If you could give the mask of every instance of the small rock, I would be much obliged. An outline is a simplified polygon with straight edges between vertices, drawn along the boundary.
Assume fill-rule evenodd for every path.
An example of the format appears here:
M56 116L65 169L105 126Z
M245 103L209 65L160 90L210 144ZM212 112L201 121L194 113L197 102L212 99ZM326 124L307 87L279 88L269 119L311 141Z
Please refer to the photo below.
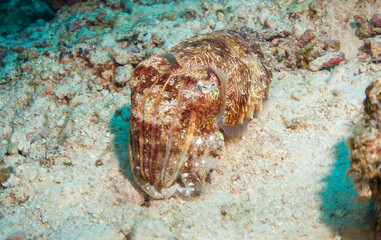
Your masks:
M27 60L34 59L38 57L38 50L35 48L29 48L25 50L19 55L19 58L25 61Z
M150 46L151 48L162 47L164 45L165 41L161 40L157 35L158 34L152 34L150 41Z
M102 72L101 71L102 85L104 86L108 86L112 80L113 76L114 76L114 72L111 70L106 70Z
M125 85L130 81L133 71L133 66L128 64L127 65L121 66L116 69L115 74L115 82L121 85Z
M116 49L111 49L111 51L110 53L117 63L121 65L125 65L129 63L135 58L133 53L127 49L126 49L114 48Z
M63 99L65 98L70 99L71 97L71 92L72 94L70 87L66 86L59 86L58 89L55 90L54 93L59 99Z
M103 50L98 50L100 51L95 51L90 53L89 58L90 63L94 66L95 69L110 69L111 66L114 65L114 64L107 51Z
M204 11L208 11L209 9L209 8L205 2L204 1L201 5L201 7Z
M45 86L45 93L49 95L53 95L54 93L54 87L50 84L49 84Z
M318 34L314 31L310 29L309 29L305 31L301 37L301 40L303 44L307 44L311 42L313 39L318 38Z
M381 14L375 13L377 14L374 14L371 18L372 23L376 26L376 27L381 28Z
M23 70L21 71L26 71L31 67L30 64L26 63L27 64L22 65L21 69Z
M224 21L225 19L224 13L223 10L217 10L216 14L217 16L217 20L220 21Z
M360 67L358 71L359 74L362 74L366 72L366 69L364 67Z
M51 133L51 130L49 129L44 129L46 130L42 131L41 135L40 133L41 137L46 138L48 138Z
M320 18L324 16L326 11L325 11L327 3L327 1L323 0L317 0L315 1L311 1L313 2L309 5L309 9L312 14L313 12L314 17L316 18L316 17Z
M15 143L11 143L7 145L7 154L10 155L14 155L18 154L18 150L16 145Z
M72 78L73 82L78 83L79 83L83 80L82 79L78 74L74 73L73 80Z
M381 59L381 38L377 37L374 37L370 38L366 38L368 39L364 40L365 44L369 46L371 54L373 61L380 61Z
M339 51L341 46L340 41L336 40L331 40L333 39L324 41L324 45L323 49L326 51L332 51L334 52Z
M301 101L302 98L300 94L296 93L293 93L291 96L291 98L297 101Z
M342 96L342 93L338 90L334 90L333 89L332 94L336 97Z
M354 21L359 24L359 27L356 29L355 34L361 38L366 38L372 36L373 31L372 26L369 22L365 15L361 14L359 15L355 15L354 17Z
M308 68L312 71L318 71L324 69L329 69L337 65L343 60L345 56L343 52L337 51L339 52L329 52L325 55L317 58L311 62L309 63Z
M300 24L295 24L293 27L293 35L296 39L300 40L304 32L304 31Z
M276 20L272 17L267 17L264 23L263 27L266 29L275 29L277 27Z
M177 15L173 13L164 13L166 14L159 15L159 20L163 20L165 19L170 21L174 21L177 17Z
M8 139L11 135L13 131L13 128L11 126L7 125L3 127L0 130L0 139L3 140Z
M369 55L367 55L364 51L360 51L358 52L356 57L361 61L369 62L368 61L367 59L370 58Z
M28 141L24 133L23 133L19 131L15 131L11 137L10 139L10 143L15 145L17 148L17 152L21 152L24 156L29 154L31 146L31 145L30 141ZM16 150L12 150L14 154L14 152Z
M56 126L61 127L63 127L65 124L65 117L64 116L62 117L57 120L56 121Z
M305 120L300 118L292 118L294 119L289 119L285 121L286 128L288 128L292 130L301 129L305 129L307 128L307 124Z
M187 11L185 14L185 19L187 20L194 19L196 16L196 12L194 11Z
M43 72L40 74L40 78L43 80L48 80L49 78L49 73L47 72Z
M9 178L12 172L13 172L13 168L11 167L1 167L0 170L0 189L3 185L2 184L6 182Z

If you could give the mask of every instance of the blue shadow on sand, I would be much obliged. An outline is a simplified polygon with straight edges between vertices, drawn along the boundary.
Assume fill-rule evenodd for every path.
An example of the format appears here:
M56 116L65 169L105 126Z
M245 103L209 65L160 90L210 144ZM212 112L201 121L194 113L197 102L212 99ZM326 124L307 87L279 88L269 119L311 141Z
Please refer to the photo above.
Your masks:
M332 167L331 173L322 180L325 185L322 190L318 193L321 198L321 216L320 220L331 229L333 236L338 235L343 239L354 240L368 239L371 235L372 230L371 226L374 206L372 202L365 202L355 203L356 193L351 179L347 175L347 171L350 167L348 155L349 154L349 150L344 141L336 143L333 153L336 160Z
M140 192L140 189L134 179L133 174L131 170L130 164L129 147L129 125L130 109L130 105L121 108L116 111L113 115L110 122L110 127L114 135L113 141L114 151L119 161L120 168L123 174L130 182L134 188Z

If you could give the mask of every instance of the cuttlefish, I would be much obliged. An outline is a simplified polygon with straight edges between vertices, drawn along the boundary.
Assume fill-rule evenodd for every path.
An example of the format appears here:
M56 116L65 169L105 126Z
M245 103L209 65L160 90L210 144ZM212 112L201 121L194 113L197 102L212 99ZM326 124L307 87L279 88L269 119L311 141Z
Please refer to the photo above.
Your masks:
M247 31L231 31L216 32L200 35L184 40L163 55L154 55L141 62L135 69L130 84L132 92L131 97L130 130L130 158L132 171L135 179L140 188L150 196L156 199L178 196L185 199L195 199L204 195L211 185L216 164L216 158L222 153L224 146L224 137L232 137L242 135L254 113L262 108L263 99L268 96L272 75L270 63L265 55L261 41L255 36L255 32Z

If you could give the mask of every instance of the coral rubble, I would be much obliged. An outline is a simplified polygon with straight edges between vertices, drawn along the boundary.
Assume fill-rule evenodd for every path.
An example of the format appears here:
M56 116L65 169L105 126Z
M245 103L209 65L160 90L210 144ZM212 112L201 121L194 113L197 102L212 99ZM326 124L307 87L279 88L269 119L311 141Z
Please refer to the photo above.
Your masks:
M379 213L381 210L381 101L381 79L380 79L370 84L365 91L366 95L364 102L364 119L356 127L353 135L348 140L347 144L350 149L350 162L351 168L349 172L357 189L359 199L373 200L377 202L377 208ZM381 234L381 219L378 219L377 232ZM381 240L381 235L377 238Z
M364 40L365 46L370 53L374 62L379 62L381 59L381 14L375 13L377 14L373 14L369 21L366 16L362 14L354 16L354 21L359 25L355 32L357 36Z
M281 30L275 29L266 29L258 31L258 34L263 38L270 42L270 46L272 53L279 65L275 67L279 69L289 68L293 70L298 69L308 69L313 71L317 71L326 69L330 69L334 67L344 60L345 54L340 51L340 41L328 38L310 29L303 32L301 30L296 24L292 30L285 29ZM267 24L265 21L265 28Z

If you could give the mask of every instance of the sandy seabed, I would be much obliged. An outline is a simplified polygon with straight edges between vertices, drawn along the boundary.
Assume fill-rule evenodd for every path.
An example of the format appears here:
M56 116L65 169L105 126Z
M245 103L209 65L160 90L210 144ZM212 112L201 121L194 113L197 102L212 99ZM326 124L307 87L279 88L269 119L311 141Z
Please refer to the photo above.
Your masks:
M348 150L345 141L352 131L353 125L361 119L365 87L371 82L381 77L381 65L359 55L364 42L355 35L353 19L354 14L364 14L369 18L381 5L379 1L319 1L326 3L311 16L310 4L315 1L268 1L210 1L171 1L155 5L135 3L131 11L116 1L90 2L60 8L55 19L48 23L38 22L19 33L0 38L0 45L5 46L7 50L1 61L0 90L0 165L1 169L0 210L0 239L354 239L370 239L373 231L373 204L369 202L355 203L356 193L352 181L345 176L349 167ZM195 34L230 28L240 24L255 29L261 28L270 15L272 19L273 28L286 28L298 24L300 29L310 29L340 41L346 59L333 69L319 70L279 68L274 74L270 97L266 100L263 110L250 122L247 133L241 138L227 140L223 155L218 158L214 182L207 195L197 201L187 202L176 198L150 202L150 207L142 206L144 198L133 179L129 168L128 143L128 124L130 97L128 82L134 67L148 54L161 53L183 39ZM224 10L224 17L218 16L220 8Z

